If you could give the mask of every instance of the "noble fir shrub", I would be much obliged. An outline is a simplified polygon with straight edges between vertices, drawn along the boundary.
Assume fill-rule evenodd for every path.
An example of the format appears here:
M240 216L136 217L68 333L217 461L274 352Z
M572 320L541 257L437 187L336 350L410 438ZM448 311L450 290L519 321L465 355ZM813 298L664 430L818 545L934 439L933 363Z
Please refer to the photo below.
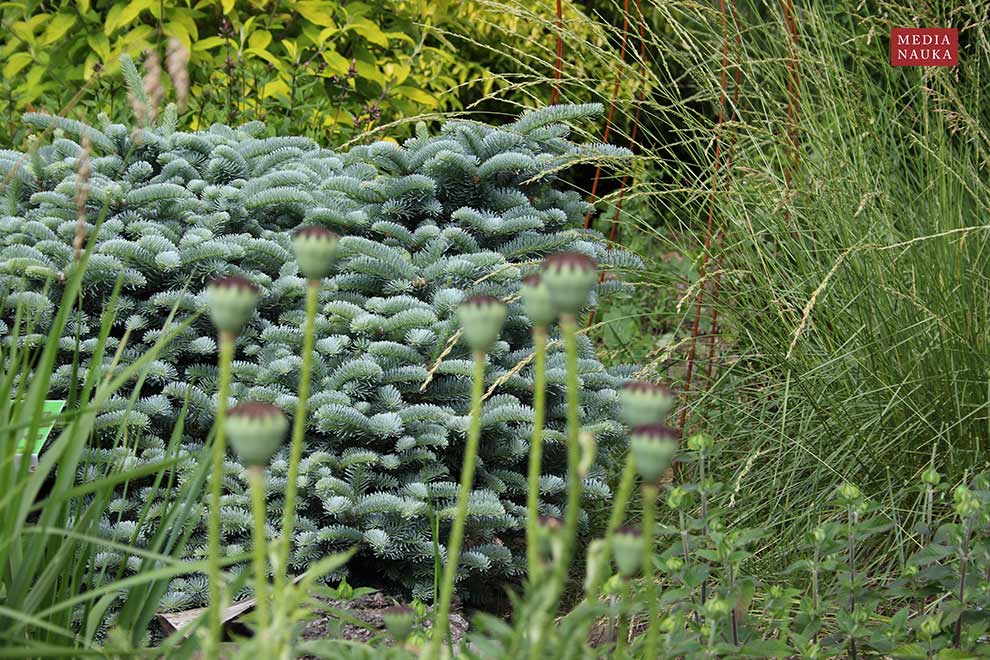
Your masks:
M492 586L523 573L527 457L532 420L531 325L517 296L522 278L536 271L545 255L565 250L587 253L608 268L638 267L637 259L618 249L608 250L600 233L579 229L589 206L557 178L575 160L623 157L622 150L570 141L568 122L596 115L598 106L559 106L528 112L502 128L465 121L448 121L433 135L423 125L402 145L385 140L337 154L301 137L258 138L258 123L191 133L176 131L169 111L157 128L136 131L103 121L97 127L37 113L24 118L41 136L30 155L1 150L0 287L8 294L0 329L8 343L17 304L32 314L33 328L18 341L36 345L43 337L73 255L84 141L91 148L85 230L98 232L80 307L67 328L50 397L66 397L73 385L73 354L78 340L80 371L87 367L114 284L121 285L103 368L136 358L171 327L204 308L206 283L214 277L243 276L262 292L256 314L237 339L230 404L248 399L271 403L293 414L301 359L304 280L292 255L292 230L300 226L321 226L340 235L337 266L320 291L313 384L299 485L299 517L292 545L293 573L327 553L357 544L363 549L348 567L353 581L388 580L423 598L432 598L434 555L430 521L438 515L442 540L450 523L467 427L471 374L471 352L457 337L456 306L469 296L492 295L509 302L505 331L488 356L481 448L460 574L462 593L473 582ZM88 480L119 467L160 459L183 402L188 406L181 455L186 459L203 446L213 419L217 386L215 329L202 313L147 370L131 410L127 390L107 405L77 478ZM602 507L610 496L605 470L627 440L618 416L618 392L632 368L604 368L586 337L579 338L582 425L598 436L598 463L586 479L585 507ZM553 329L547 367L548 407L540 513L561 517L565 487L565 369L562 348ZM221 525L228 554L248 548L251 522L246 472L231 455L227 462ZM106 536L129 544L144 501L143 483L122 488L103 521ZM202 575L174 580L162 607L178 609L203 604L207 588ZM275 456L268 477L270 535L278 528L287 468L286 448ZM97 558L109 577L128 557L109 550ZM193 529L188 555L205 554L206 527ZM608 277L594 296L621 294L626 285ZM181 480L191 472L188 459L176 469ZM94 226L105 204L108 212L101 226ZM123 425L127 441L112 442Z

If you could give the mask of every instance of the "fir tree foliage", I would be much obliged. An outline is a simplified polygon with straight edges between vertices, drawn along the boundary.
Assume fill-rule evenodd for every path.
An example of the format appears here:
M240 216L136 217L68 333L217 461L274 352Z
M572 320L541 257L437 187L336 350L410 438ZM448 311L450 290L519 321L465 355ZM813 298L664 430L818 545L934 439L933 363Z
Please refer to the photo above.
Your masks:
M600 106L554 106L529 112L502 128L466 121L448 121L434 134L423 125L403 145L385 141L335 153L301 137L259 138L259 123L183 134L169 125L137 130L103 121L96 126L37 113L24 118L48 140L31 155L0 150L0 288L8 293L0 324L3 342L11 342L16 303L29 312L34 329L18 338L24 344L45 331L73 256L83 139L92 146L86 213L91 220L109 204L85 278L83 305L68 327L51 396L64 396L72 386L72 355L78 338L84 374L109 293L120 279L122 291L102 369L136 357L158 338L169 323L202 313L149 368L131 411L125 398L109 402L78 476L85 480L123 463L138 464L163 456L175 416L188 398L183 457L204 445L215 411L217 341L204 309L206 283L217 277L243 276L260 288L258 309L237 340L230 404L249 399L274 404L291 415L296 403L306 282L292 256L292 230L317 225L338 233L337 268L320 289L312 397L299 479L299 517L292 545L291 572L330 552L359 543L364 550L352 567L368 566L418 596L432 598L433 566L430 516L440 516L442 543L450 523L467 427L471 381L470 350L458 338L457 306L470 296L493 295L509 304L504 331L488 357L481 451L470 506L460 585L475 579L494 586L523 572L527 457L532 421L531 325L517 296L522 278L536 271L543 256L565 249L585 253L612 270L639 267L638 259L618 249L608 250L601 234L577 228L590 208L578 193L559 183L558 175L577 160L625 157L623 150L571 142L567 122L597 115ZM579 340L582 423L599 437L598 462L587 478L586 505L610 498L604 471L627 440L618 415L618 392L633 368L605 368L584 336ZM540 514L562 517L564 497L564 356L553 330L547 364L548 413ZM231 455L227 462L221 526L227 551L243 550L250 542L251 517L246 473ZM102 523L108 537L140 544L146 533L133 527L143 504L141 484L130 484ZM176 610L204 603L205 580L194 576L175 580L162 605ZM269 520L279 520L287 468L287 449L274 456L268 476ZM132 438L126 453L100 448L123 424ZM99 556L108 576L129 559L118 551ZM195 529L191 556L205 553L205 529ZM598 292L623 293L625 286L614 282ZM179 480L190 474L191 465L178 465Z

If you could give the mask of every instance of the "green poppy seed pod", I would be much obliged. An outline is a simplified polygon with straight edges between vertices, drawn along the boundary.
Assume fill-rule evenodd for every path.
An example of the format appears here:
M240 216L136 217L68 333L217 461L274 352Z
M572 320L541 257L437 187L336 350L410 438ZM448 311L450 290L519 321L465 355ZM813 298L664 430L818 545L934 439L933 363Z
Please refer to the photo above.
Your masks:
M643 381L631 381L626 383L620 392L621 413L624 422L632 428L646 425L663 423L673 406L674 400L672 392L662 385Z
M338 235L324 228L315 226L301 228L295 232L293 239L293 247L300 272L309 280L319 280L328 276L332 271L337 257Z
M402 643L409 637L412 631L415 620L415 611L411 608L405 605L397 605L384 609L382 613L385 625L388 631L397 642Z
M634 428L631 433L630 440L630 450L634 459L637 470L644 481L648 483L656 483L664 472L671 466L678 447L678 431L661 424L653 424Z
M953 493L954 505L954 509L958 517L965 520L973 516L979 512L981 508L981 503L977 495L969 488L965 484L961 484L954 489Z
M608 552L609 548L605 540L600 538L595 538L588 544L586 556L586 568L585 577L583 585L586 594L590 594L595 587L600 584L600 580L604 577L603 572L607 565Z
M498 299L491 296L482 295L472 297L461 303L457 309L457 315L460 322L465 340L473 351L481 351L488 352L497 341L506 317L506 306Z
M710 435L703 433L696 433L688 438L687 442L687 446L689 450L697 452L710 452L714 447L714 440Z
M244 278L235 276L214 279L210 282L206 291L206 297L208 312L212 321L219 331L236 335L252 317L260 294L259 288L252 282Z
M552 324L556 317L556 310L548 288L539 275L533 274L523 279L520 294L525 313L530 319L534 327L547 327Z
M931 467L924 470L921 476L921 481L927 485L932 486L937 486L941 480L941 476L938 471Z
M836 495L842 504L849 506L857 504L862 498L862 492L857 486L846 481L837 488Z
M717 619L728 615L731 609L731 605L727 600L716 597L714 597L708 601L704 607L706 614L710 617Z
M597 280L597 265L594 259L584 254L572 252L565 252L549 256L544 261L542 269L542 279L545 283L557 311L562 314L577 314L587 305L589 295Z
M594 463L597 453L597 441L595 435L585 431L581 431L579 435L580 458L578 468L578 473L582 479L586 477Z
M269 403L246 400L228 411L226 430L231 446L241 462L248 467L266 466L283 441L289 428L288 420L280 408Z
M624 577L632 577L640 572L643 553L643 543L640 530L629 526L617 529L612 538L612 546L615 563L620 574Z

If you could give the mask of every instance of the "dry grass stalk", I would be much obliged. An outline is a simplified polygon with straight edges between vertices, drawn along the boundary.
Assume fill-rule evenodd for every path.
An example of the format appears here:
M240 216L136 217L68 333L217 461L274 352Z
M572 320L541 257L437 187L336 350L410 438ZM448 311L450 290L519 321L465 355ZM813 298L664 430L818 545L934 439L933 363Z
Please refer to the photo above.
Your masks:
M73 241L74 260L78 261L81 256L82 247L85 241L87 220L86 207L90 191L89 181L91 173L90 155L92 150L90 139L84 137L82 141L82 151L79 157L79 165L78 169L79 185L75 197L75 203L77 211L77 222L76 231Z
M173 37L169 40L166 58L166 69L175 89L177 109L181 112L186 108L190 90L190 76L188 70L188 65L190 58L190 52L182 42Z

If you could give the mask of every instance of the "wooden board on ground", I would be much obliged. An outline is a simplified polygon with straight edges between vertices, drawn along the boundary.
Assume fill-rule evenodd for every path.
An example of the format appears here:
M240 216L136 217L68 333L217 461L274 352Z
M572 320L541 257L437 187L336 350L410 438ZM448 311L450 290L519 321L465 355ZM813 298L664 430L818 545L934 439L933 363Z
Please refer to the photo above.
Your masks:
M177 612L159 613L155 616L166 635L182 630L198 618L206 613L209 608L196 608ZM221 625L225 627L243 614L253 609L256 601L253 597L228 606L221 614Z

